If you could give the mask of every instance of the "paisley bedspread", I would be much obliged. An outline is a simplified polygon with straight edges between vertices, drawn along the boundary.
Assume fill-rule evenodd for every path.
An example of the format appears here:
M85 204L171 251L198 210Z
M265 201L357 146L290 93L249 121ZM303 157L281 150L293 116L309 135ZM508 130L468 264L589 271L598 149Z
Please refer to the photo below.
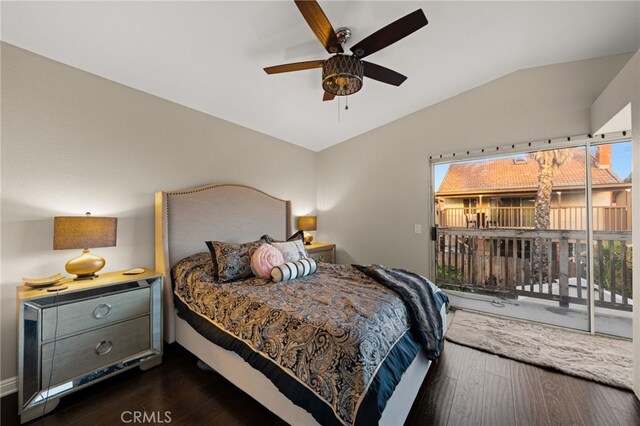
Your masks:
M395 384L379 384L383 363L387 368L406 368L417 354L419 346L409 330L410 320L405 305L395 293L349 265L318 264L317 274L290 281L275 283L267 279L254 277L231 283L215 283L211 274L212 261L209 253L200 253L181 260L172 270L176 306L191 324L204 319L216 328L215 333L202 334L217 344L237 352L255 368L260 369L288 397L311 413L322 424L360 424L379 419L379 414L359 415L361 405L372 404L380 414L386 403L366 394L371 388L390 396L402 373L392 373L397 379Z

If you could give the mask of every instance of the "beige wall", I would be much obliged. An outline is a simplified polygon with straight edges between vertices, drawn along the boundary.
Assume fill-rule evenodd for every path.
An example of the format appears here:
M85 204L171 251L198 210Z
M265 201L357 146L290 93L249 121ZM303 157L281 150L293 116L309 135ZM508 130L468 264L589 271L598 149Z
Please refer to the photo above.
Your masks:
M431 250L428 227L431 223L429 189L431 182L429 156L486 147L588 133L590 129L590 107L592 103L629 59L630 55L616 56L534 68L513 73L320 152L318 156L318 207L319 239L337 243L338 262L380 263L393 267L402 267L428 275ZM422 235L414 234L414 224L422 224Z
M294 215L315 211L316 202L316 156L313 152L58 63L2 43L2 105L1 185L2 195L1 218L1 379L16 376L16 330L15 287L23 276L45 276L64 271L65 262L80 253L75 251L52 251L53 216L74 215L90 211L96 215L113 215L119 218L117 247L91 250L107 259L106 271L153 265L154 191L176 189L211 183L238 183L254 186L275 196L292 200Z
M632 200L640 200L640 187L637 183L640 167L640 50L633 57L615 77L593 104L591 108L592 131L599 129L628 104L631 104L632 124L632 143L633 159L632 168L636 183L632 188ZM634 364L634 389L636 396L640 397L640 309L634 309L633 316ZM632 235L633 241L633 264L640 265L640 228L636 225L640 223L640 203L632 202L633 216L632 223L635 224ZM640 274L633 273L633 288L634 294L640 294Z

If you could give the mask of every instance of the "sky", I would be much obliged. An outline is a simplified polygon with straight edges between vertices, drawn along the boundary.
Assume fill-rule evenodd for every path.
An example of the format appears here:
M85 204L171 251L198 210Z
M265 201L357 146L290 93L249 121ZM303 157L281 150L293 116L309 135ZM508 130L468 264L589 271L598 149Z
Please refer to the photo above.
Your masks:
M612 144L612 166L614 171L621 179L625 179L631 173L632 163L632 142L623 142L625 143Z
M630 141L629 142L612 143L612 166L613 170L620 179L625 179L631 173L632 161L632 145ZM436 192L445 176L449 166L451 163L446 164L437 164L434 168L434 186ZM497 158L498 157L489 157L486 159ZM479 160L471 160L475 162Z

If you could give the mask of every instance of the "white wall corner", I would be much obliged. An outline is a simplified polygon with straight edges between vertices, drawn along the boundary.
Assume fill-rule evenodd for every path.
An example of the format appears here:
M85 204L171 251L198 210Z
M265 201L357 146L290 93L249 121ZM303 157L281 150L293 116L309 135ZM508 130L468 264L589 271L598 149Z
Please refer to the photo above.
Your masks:
M640 51L637 51L608 85L605 89L592 104L590 110L591 133L595 134L623 109L629 104L636 99L639 83L638 74L637 74L640 61Z
M17 376L14 376L0 381L0 397L3 397L12 393L17 392L18 388L17 386L18 386Z
M599 129L628 104L631 104L633 160L632 167L635 179L632 191L632 196L634 200L640 199L640 188L637 177L640 166L640 77L640 52L638 50L591 106L591 124L593 132ZM634 391L637 397L640 398L640 309L634 309L633 314L633 374ZM632 221L634 224L632 236L633 252L633 264L640 265L640 231L639 227L640 221L640 203L633 203L633 217ZM633 290L635 294L640 294L640 274L633 274Z

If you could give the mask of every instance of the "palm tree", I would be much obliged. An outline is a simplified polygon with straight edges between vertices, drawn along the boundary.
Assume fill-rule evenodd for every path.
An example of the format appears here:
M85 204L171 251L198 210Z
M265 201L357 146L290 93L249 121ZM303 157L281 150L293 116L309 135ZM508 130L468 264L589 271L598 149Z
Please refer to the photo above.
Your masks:
M556 150L538 151L532 155L538 164L538 187L535 204L535 230L547 230L550 228L551 206L551 198L554 172L556 168L564 163L573 153L573 149L560 149ZM542 274L542 282L549 282L548 269L548 246L545 240L541 238L536 238L534 242L533 262L534 280Z

